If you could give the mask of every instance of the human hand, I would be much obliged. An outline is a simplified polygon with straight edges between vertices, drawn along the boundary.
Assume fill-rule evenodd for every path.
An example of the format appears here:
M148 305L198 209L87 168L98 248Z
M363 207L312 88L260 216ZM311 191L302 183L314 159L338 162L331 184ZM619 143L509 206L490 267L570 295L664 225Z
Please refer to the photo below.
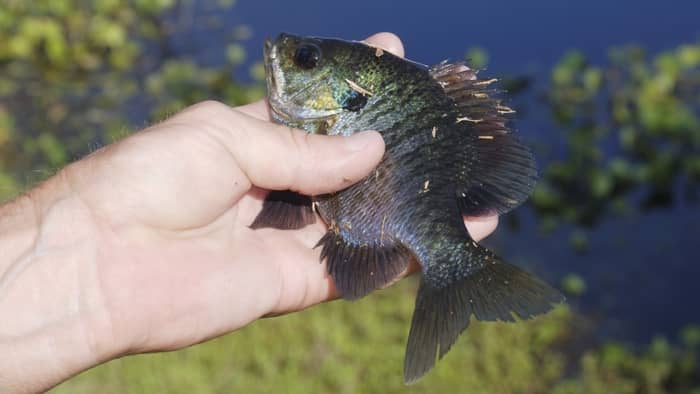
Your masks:
M178 349L233 331L262 316L297 311L338 296L314 245L327 230L321 220L300 230L250 229L249 225L261 209L266 190L290 190L309 195L338 191L363 178L378 164L384 151L380 135L370 131L345 138L310 135L269 123L268 105L263 101L233 109L215 101L194 105L165 121L100 150L64 169L42 189L32 193L41 222L37 245L79 244L84 252L61 269L75 275L55 275L56 282L49 287L28 275L47 269L26 263L19 274L0 277L0 315L14 305L23 305L16 323L0 329L0 343L4 333L21 332L23 328L49 327L37 310L51 310L52 323L60 319L62 313L76 317L92 359L72 368L63 379L85 367L124 354ZM496 228L497 217L472 219L465 222L473 238L480 240ZM403 56L402 44L393 34L377 34L366 41ZM28 302L20 303L23 288L39 293Z

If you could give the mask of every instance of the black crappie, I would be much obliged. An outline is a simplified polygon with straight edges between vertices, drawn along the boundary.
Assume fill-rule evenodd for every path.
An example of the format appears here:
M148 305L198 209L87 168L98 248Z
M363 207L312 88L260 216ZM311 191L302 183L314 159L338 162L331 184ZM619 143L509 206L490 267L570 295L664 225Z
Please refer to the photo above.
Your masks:
M345 136L361 130L378 130L386 141L386 153L373 174L345 190L329 195L306 197L287 192L272 192L251 227L299 228L315 220L312 203L330 229L318 244L340 294L347 299L358 299L394 280L415 259L423 269L406 350L403 377L408 384L418 379L434 365L436 356L443 357L475 315L476 319L514 321L514 317L527 318L546 312L563 299L560 293L533 276L506 262L472 240L464 226L462 217L507 212L526 200L536 181L536 171L531 152L506 128L504 114L513 112L490 96L489 85L493 80L477 80L475 72L461 63L425 67L364 43L283 34L265 44L265 62L269 101L275 121L314 133Z

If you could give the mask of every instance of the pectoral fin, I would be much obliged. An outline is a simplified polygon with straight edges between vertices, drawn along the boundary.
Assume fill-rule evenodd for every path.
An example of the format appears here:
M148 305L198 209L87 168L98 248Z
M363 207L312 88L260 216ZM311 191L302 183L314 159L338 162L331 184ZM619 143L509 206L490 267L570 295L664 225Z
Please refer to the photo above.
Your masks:
M249 227L253 229L264 228L291 229L298 229L315 222L316 218L312 208L312 202L310 197L302 195L289 191L271 191L264 202L262 210Z

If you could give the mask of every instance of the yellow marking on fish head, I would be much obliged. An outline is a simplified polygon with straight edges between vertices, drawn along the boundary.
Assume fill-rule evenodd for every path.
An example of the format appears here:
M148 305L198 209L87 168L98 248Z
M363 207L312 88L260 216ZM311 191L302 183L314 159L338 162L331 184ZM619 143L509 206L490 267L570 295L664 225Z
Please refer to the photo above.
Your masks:
M315 90L313 95L309 95L309 97L303 102L303 106L319 110L332 110L339 109L340 106L334 97L333 92L330 86L326 85L322 85L317 89Z

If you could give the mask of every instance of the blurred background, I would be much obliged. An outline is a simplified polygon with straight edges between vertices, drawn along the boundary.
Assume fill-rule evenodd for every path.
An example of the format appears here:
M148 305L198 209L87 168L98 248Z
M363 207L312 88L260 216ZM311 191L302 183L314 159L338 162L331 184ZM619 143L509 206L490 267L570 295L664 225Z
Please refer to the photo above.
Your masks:
M505 101L518 111L512 125L536 152L542 177L529 203L503 218L498 231L486 241L503 256L549 280L568 294L568 303L547 316L516 324L473 324L437 368L417 384L406 388L402 382L402 361L416 287L414 278L355 302L332 302L295 315L262 320L234 334L178 352L125 358L100 366L56 388L54 393L223 393L227 392L436 393L700 393L700 254L697 241L700 230L700 4L697 0L655 1L650 0L569 2L554 0L476 2L359 0L342 3L324 1L180 0L0 0L0 201L8 200L73 160L200 100L217 99L236 106L263 97L262 41L281 32L360 39L379 31L393 31L402 38L409 58L427 64L466 58L485 77L499 77Z

